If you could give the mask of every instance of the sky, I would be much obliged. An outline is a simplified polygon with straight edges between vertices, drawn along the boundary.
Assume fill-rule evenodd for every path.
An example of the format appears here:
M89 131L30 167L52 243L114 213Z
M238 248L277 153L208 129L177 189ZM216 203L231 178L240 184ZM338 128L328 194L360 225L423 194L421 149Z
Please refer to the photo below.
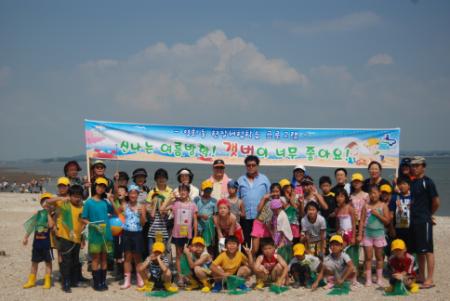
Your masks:
M450 54L450 1L319 1L43 1L0 0L0 160L11 160L79 155L84 152L84 119L125 122L203 126L330 128L401 128L401 150L450 150Z

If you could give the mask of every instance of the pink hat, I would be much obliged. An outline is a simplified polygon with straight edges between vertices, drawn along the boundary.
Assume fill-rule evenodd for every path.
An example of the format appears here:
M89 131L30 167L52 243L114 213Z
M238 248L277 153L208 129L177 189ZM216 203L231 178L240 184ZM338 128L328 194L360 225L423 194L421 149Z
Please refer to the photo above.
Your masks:
M270 209L275 210L273 209L278 209L283 207L282 201L279 199L273 199L270 203Z

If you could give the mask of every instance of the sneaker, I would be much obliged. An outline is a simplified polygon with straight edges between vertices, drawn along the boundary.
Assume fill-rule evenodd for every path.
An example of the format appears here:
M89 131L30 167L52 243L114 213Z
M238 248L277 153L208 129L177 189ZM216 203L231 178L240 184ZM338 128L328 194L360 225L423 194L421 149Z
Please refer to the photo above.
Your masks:
M292 284L292 286L294 289L298 289L300 286L300 282L296 281Z
M250 291L251 290L247 285L243 284L242 284L237 288L243 291Z
M219 293L222 289L222 283L220 282L215 282L214 286L211 291L211 292L215 293Z
M263 290L264 288L264 281L260 280L257 280L255 287L256 290Z

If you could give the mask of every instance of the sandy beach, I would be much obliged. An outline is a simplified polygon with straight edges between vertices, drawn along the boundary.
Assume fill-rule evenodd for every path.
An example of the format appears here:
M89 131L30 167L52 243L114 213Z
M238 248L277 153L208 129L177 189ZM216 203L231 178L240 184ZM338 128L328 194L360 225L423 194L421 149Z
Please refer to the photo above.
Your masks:
M37 195L25 194L0 193L0 230L2 237L0 251L6 251L6 256L0 256L1 281L0 286L0 300L92 300L144 300L149 298L138 292L133 287L125 291L120 290L118 284L110 279L110 291L99 293L90 288L74 288L72 294L66 294L61 291L59 283L55 283L51 290L42 290L42 282L44 271L44 264L40 265L38 276L38 285L30 289L21 289L30 270L31 248L31 240L27 247L22 246L21 242L24 234L23 223L35 210L39 208L39 204L36 200ZM320 289L315 292L304 289L291 289L281 295L275 295L267 290L263 292L255 291L239 296L231 296L225 293L217 294L203 294L199 292L181 292L169 298L169 300L184 300L188 298L200 300L244 300L248 301L269 300L280 298L296 299L301 298L312 298L316 300L345 300L349 297L358 300L402 299L395 297L384 297L382 291L374 287L368 288L361 286L346 296L339 297L327 296L327 291ZM445 271L450 264L450 257L445 255L450 227L450 217L438 217L434 235L436 257L435 288L427 290L422 290L418 293L404 298L410 300L448 300L450 289L450 273ZM84 269L84 275L90 279L91 275ZM56 260L53 267L57 269Z

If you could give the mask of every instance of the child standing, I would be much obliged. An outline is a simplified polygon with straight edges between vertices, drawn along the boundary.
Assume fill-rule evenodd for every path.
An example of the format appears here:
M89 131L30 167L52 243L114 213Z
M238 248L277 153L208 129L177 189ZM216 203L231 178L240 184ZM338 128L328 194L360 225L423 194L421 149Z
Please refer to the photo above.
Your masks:
M48 206L45 200L52 198L52 194L48 193L43 193L40 198L40 203L43 209L40 210L35 214L26 222L25 227L27 232L22 242L25 247L28 243L28 238L34 231L34 237L32 249L32 260L31 271L29 275L28 280L23 286L24 289L34 287L36 282L36 276L38 269L38 264L43 261L45 262L46 268L44 279L44 289L51 289L51 282L52 264L53 256L50 243L50 229L55 225L47 210Z
M81 221L80 217L83 210L83 202L82 202L84 191L83 187L79 185L74 185L69 188L69 198L58 198L50 199L46 202L49 204L54 204L59 212L57 220L57 230L56 234L58 238L60 255L62 260L61 264L62 284L62 288L64 292L69 293L71 292L71 287L78 287L79 276L81 273L81 267L79 259L79 254L83 238L82 233L84 225Z
M309 202L306 206L306 215L302 219L302 226L303 240L309 252L310 253L319 257L323 257L325 255L326 245L326 222L324 217L318 214L319 210L318 204L314 202Z
M146 205L147 215L149 220L148 241L148 246L149 253L151 253L153 243L157 241L163 242L166 246L169 238L169 231L167 227L167 216L166 212L161 212L161 207L165 200L165 196L154 190L152 190L147 201L148 204Z
M275 244L272 239L267 239L262 242L262 255L258 256L255 263L254 268L255 273L256 277L256 289L262 290L267 282L271 281L280 286L284 285L287 277L288 271L288 267L284 259L280 255L276 254Z
M144 281L144 286L138 289L138 291L147 292L151 292L154 287L164 287L166 291L174 293L179 289L172 284L172 274L169 267L169 261L166 255L164 254L165 250L165 245L161 242L155 242L152 246L151 254L147 257L145 261L138 265L137 269L140 274L140 276Z
M201 185L201 190L202 192L200 196L195 197L193 201L196 205L198 209L198 232L202 235L203 231L207 225L209 219L213 217L216 212L216 206L217 200L211 196L213 189L213 183L208 180L204 180Z
M322 176L319 180L319 186L322 192L322 195L328 207L328 209L320 208L320 214L325 218L327 226L327 234L336 233L336 218L335 214L336 204L335 193L331 191L331 178L327 176Z
M301 216L302 218L305 214L304 210L307 204L312 201L317 203L322 210L328 210L328 206L321 194L319 194L315 186L314 187L314 182L312 178L309 176L305 176L302 182L303 191L304 193L304 197L302 206L299 206L300 217Z
M93 289L97 291L103 291L109 289L106 283L107 261L107 253L112 252L112 235L109 223L109 218L108 214L112 214L114 209L110 202L106 198L106 191L109 181L103 177L99 177L95 180L93 189L94 195L85 202L82 214L82 222L88 226L88 243L89 241L88 250L92 260Z
M208 278L211 276L210 266L212 262L212 256L207 252L204 239L201 237L194 237L190 247L185 246L184 253L186 256L193 275L189 277L190 284L185 290L189 291L200 287L200 283L203 285L202 292L207 293L211 291L211 286Z
M337 233L343 237L345 245L354 245L356 241L356 217L355 210L349 203L349 198L347 192L344 188L337 188L336 193L336 204L337 202L336 215L337 221L336 223Z
M174 226L172 232L172 243L174 243L176 247L176 264L178 280L177 284L182 287L184 283L181 273L180 258L183 253L184 247L193 236L197 236L198 226L197 216L198 210L196 205L191 201L189 196L190 192L190 186L182 183L178 188L179 197L171 196L161 207L161 211L171 208L174 216Z
M405 242L407 249L411 250L412 247L410 237L411 236L410 229L410 210L412 199L410 191L410 182L409 178L403 177L399 177L397 180L397 185L399 192L391 201L389 205L389 208L392 213L395 230L394 236L398 239L400 239Z
M309 254L305 254L305 244L299 243L293 246L293 257L288 266L290 275L294 278L293 288L298 288L301 286L306 286L311 278L312 274L317 274L321 267L321 262L319 258L313 255Z
M243 201L237 195L237 193L239 186L238 182L234 180L230 180L227 185L228 191L228 200L230 204L231 208L231 213L233 213L236 217L238 223L240 223L240 219L245 217L246 216L245 211L245 207Z
M383 286L382 278L383 264L383 248L387 245L385 237L385 226L391 222L387 205L380 200L380 192L378 186L374 185L370 187L369 192L370 202L363 207L361 217L361 221L358 240L361 241L364 248L365 258L366 287L372 285L372 264L373 252L375 249L376 266L377 280L376 285Z
M272 222L269 228L272 234L273 239L277 248L283 247L291 244L292 242L293 236L288 217L287 216L283 209L283 205L281 199L273 199L270 203L270 209L272 210L273 214L272 218Z
M123 232L119 235L113 237L113 253L115 264L115 280L119 281L123 279L124 267L123 268L124 262L123 237ZM121 208L126 204L128 195L128 190L127 186L121 185L116 187L115 192L113 204L115 210L119 210ZM119 176L117 181L121 184L125 184L125 180ZM122 214L120 217L122 222L125 220ZM118 174L123 173L122 171ZM115 180L115 185L117 182Z
M296 199L293 187L288 179L283 179L279 181L282 191L280 200L282 200L284 209L288 217L291 229L293 236L293 242L298 242L300 238L300 228L298 208L299 204L298 199Z
M123 284L120 288L125 290L131 286L131 278L132 262L134 262L137 267L141 262L141 256L144 246L143 247L142 232L143 226L146 221L146 211L144 207L138 203L138 200L140 189L137 185L129 185L128 190L128 203L123 203L120 211L124 214L125 220L123 228L123 245L125 254L124 269L124 276L125 280ZM136 272L137 286L141 288L144 284L139 272Z

